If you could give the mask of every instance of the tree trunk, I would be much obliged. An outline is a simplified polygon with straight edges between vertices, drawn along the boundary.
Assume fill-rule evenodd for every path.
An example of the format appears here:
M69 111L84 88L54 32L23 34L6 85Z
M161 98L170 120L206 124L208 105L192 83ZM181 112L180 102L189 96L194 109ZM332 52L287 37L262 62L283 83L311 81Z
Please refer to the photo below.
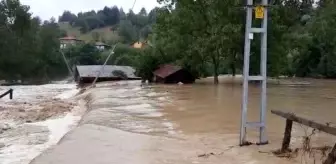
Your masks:
M213 54L212 59L214 71L213 74L214 72L214 83L216 86L219 82L218 76L219 74L218 70L219 68L219 54L220 54L217 49L215 52L215 54Z
M219 82L218 75L218 64L216 63L214 63L214 83L216 86Z
M236 74L236 55L237 54L233 53L233 56L231 64L232 76L234 76L235 78Z
M235 63L233 61L231 64L232 76L234 76L235 78L236 74L236 70Z

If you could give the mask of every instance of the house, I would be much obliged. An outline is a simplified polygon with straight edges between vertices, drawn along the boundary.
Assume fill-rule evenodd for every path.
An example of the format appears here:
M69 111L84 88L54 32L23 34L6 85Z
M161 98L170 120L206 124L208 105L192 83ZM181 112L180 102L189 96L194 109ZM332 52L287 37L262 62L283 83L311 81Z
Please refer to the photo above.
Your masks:
M94 44L97 49L101 50L105 50L111 48L111 46L106 44L102 42L97 42Z
M139 80L140 78L136 76L135 75L135 69L129 66L127 66L105 65L103 68L103 65L77 65L75 69L75 81L80 84L87 83L92 83L98 74L99 74L97 82L100 81L105 81L124 80ZM100 70L101 72L99 75Z
M76 38L77 37L70 36L66 36L68 37L64 37L59 39L60 41L60 48L63 49L69 46L71 46L79 44L84 43L84 41Z
M138 42L133 43L132 46L134 48L141 49L143 47L143 43L138 41Z
M131 45L133 48L140 49L144 48L147 44L147 41L143 41L143 42L138 41L136 42Z
M185 84L188 83L193 83L195 82L195 78L191 73L179 66L168 64L164 64L166 65L161 65L158 69L153 72L154 76L154 80L152 81L159 83L177 83L181 82Z

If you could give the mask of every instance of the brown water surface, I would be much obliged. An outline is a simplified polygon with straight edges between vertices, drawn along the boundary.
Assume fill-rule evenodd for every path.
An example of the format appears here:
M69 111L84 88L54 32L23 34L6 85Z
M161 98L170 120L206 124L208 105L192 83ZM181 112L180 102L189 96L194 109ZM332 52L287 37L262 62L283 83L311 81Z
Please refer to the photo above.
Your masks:
M308 158L282 159L275 157L270 152L280 148L284 130L285 120L270 113L273 109L297 113L295 114L323 123L336 124L336 109L336 82L327 80L304 80L306 85L292 85L293 81L282 81L281 83L287 85L269 85L267 92L267 134L270 144L265 146L238 147L242 88L240 84L222 83L218 86L212 85L209 78L192 85L141 85L137 83L131 83L124 85L107 83L99 85L95 92L91 106L92 111L83 119L83 123L93 123L136 133L142 133L157 136L177 138L186 141L173 147L179 155L185 153L185 161L195 161L194 158L202 158L201 163L300 163L304 162L314 163L313 159L320 163L320 158ZM258 85L250 85L248 112L248 121L259 121L260 89ZM311 129L295 124L293 128L291 148L302 148L302 137L311 133ZM319 132L312 136L311 146L332 146L336 140L334 136ZM252 142L258 142L258 129L247 129L247 139ZM172 147L169 141L160 144L161 149ZM169 157L177 163L189 163L187 162L177 162L179 157ZM203 159L202 154L210 153L210 157ZM157 157L162 160L170 155Z

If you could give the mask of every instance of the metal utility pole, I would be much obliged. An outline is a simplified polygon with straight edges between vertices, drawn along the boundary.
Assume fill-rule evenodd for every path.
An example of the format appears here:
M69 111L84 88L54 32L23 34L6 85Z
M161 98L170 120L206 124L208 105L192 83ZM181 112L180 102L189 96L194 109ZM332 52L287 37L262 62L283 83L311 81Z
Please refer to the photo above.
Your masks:
M242 96L241 117L240 140L240 145L242 146L247 144L246 137L246 128L249 127L255 128L259 128L259 144L267 144L268 142L266 135L266 125L265 121L266 113L266 102L267 94L266 96L267 82L267 27L268 9L267 11L268 4L268 0L262 0L262 4L258 6L254 6L253 0L247 0L246 13L245 41L244 52L244 59L243 82L243 92ZM260 120L256 122L247 122L247 115L248 97L248 89L249 81L261 81L261 90ZM250 76L249 72L250 66L250 57L251 41L253 38L254 33L259 33L261 36L261 52L260 71L260 75L256 76ZM262 24L260 28L252 28L253 12L253 8L255 11L255 15L256 19L262 19Z
M104 68L111 56L112 55L114 54L114 51L117 46L119 42L115 44L115 45L106 59L100 71L99 71L91 85L92 88L96 86L95 85L99 77L104 70ZM134 0L131 10L133 10L133 9L135 5L137 0ZM127 21L127 17L126 15L126 19Z

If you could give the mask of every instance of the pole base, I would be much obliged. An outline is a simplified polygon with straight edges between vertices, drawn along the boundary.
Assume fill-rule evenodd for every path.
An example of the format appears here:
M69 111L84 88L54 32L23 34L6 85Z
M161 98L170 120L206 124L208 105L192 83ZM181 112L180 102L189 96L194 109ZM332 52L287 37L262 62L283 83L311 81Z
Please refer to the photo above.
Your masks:
M242 146L240 147L244 146L248 146L253 145L253 143L248 141L244 141L243 143L238 146Z
M255 144L260 146L269 144L269 142L267 141L262 142L257 143Z

